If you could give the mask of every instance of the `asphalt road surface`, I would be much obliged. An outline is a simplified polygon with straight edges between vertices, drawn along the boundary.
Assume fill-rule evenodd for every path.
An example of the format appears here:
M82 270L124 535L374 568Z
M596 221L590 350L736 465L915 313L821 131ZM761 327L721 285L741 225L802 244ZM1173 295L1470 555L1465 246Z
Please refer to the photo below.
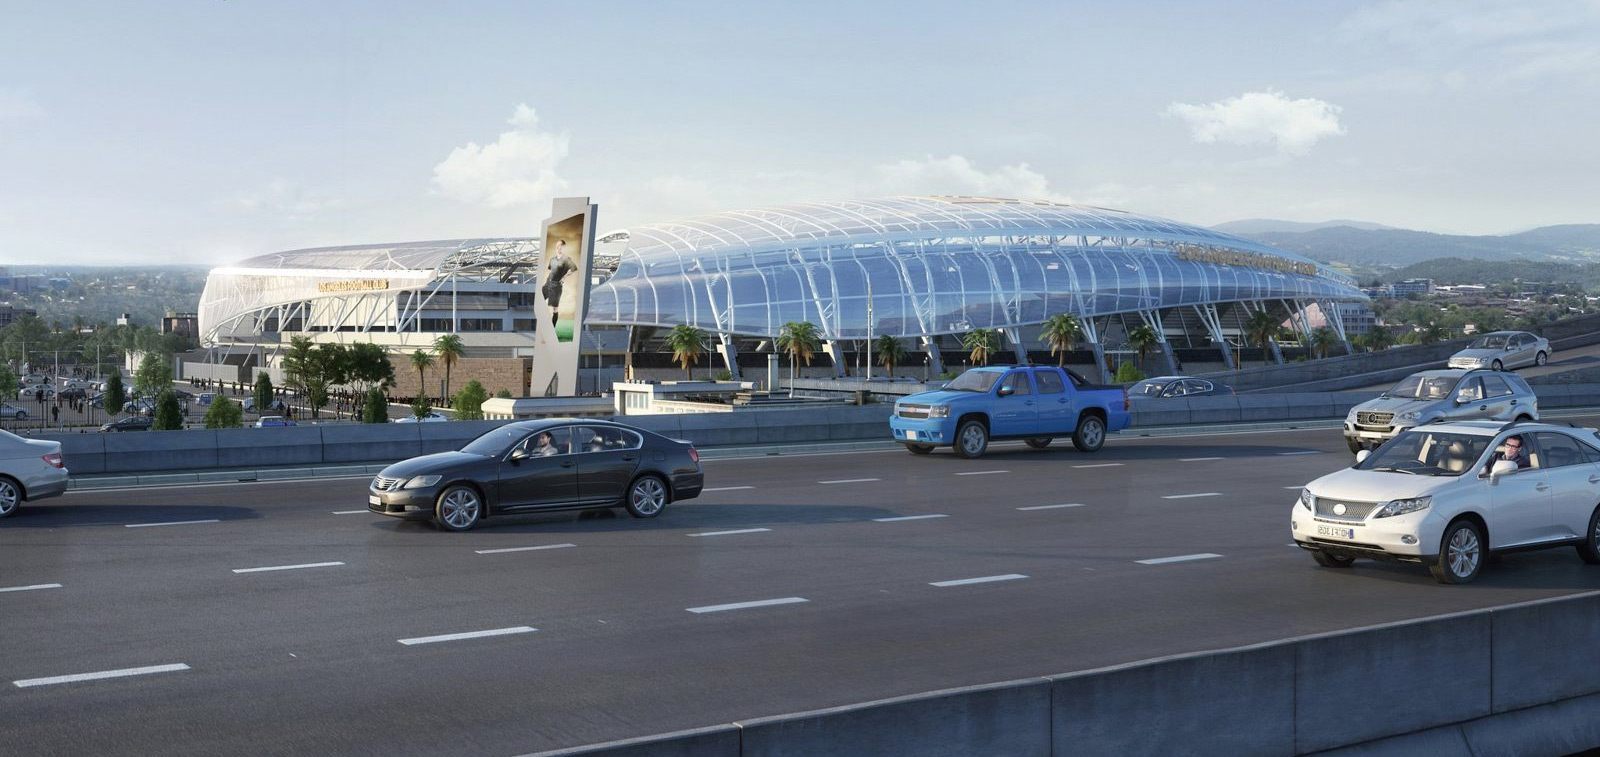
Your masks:
M0 529L0 754L92 753L517 754L959 686L1049 674L1600 589L1600 569L1583 566L1571 549L1507 556L1468 587L1439 586L1419 567L1361 562L1353 572L1321 569L1290 542L1286 520L1300 484L1350 462L1337 430L1112 440L1099 455L1002 445L976 461L889 451L707 462L708 492L649 521L568 513L491 520L475 532L453 534L365 513L365 479L79 492L24 508Z
M1592 345L1568 350L1555 351L1547 365L1540 367L1528 366L1514 370L1525 379L1587 368L1600 367L1600 345ZM1398 382L1388 382L1350 389L1344 391L1384 391L1394 386ZM1446 368L1445 361L1440 361L1434 368Z

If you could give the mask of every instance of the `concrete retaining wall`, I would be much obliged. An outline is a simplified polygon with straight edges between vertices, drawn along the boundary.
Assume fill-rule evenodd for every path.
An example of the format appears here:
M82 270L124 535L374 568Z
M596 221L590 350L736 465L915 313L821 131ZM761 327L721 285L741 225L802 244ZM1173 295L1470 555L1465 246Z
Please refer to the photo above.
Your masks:
M1592 641L1600 634L1600 592L1226 650L1182 655L1111 668L933 693L812 712L734 722L700 730L542 753L546 755L712 755L716 757L831 754L1026 755L1218 754L1474 755L1567 754L1600 747L1600 679L1590 674L1600 657Z

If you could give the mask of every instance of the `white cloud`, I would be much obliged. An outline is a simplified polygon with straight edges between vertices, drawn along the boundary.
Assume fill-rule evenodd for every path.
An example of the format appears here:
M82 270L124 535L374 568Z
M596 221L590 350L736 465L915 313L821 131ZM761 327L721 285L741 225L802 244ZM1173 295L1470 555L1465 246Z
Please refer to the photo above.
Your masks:
M568 183L557 173L561 163L568 155L570 138L568 134L540 130L537 116L533 108L519 104L509 122L515 128L501 134L494 143L481 146L474 142L455 148L446 159L434 167L432 180L437 191L461 202L499 208L544 202L564 191Z
M1046 177L1030 168L1027 163L1001 166L991 171L985 171L963 156L953 154L939 159L929 154L920 160L905 159L875 166L870 184L887 193L899 194L972 195L1051 200L1070 203L1070 198L1053 192Z
M260 189L239 194L232 203L236 208L249 212L277 216L287 220L300 220L314 216L324 211L336 209L343 205L343 201L320 192L307 189L294 182L281 178L276 178Z
M1273 144L1281 154L1301 155L1321 139L1345 134L1346 130L1339 120L1341 110L1338 106L1313 98L1290 99L1279 91L1252 92L1201 105L1172 103L1165 113L1182 119L1189 127L1194 140L1200 143Z

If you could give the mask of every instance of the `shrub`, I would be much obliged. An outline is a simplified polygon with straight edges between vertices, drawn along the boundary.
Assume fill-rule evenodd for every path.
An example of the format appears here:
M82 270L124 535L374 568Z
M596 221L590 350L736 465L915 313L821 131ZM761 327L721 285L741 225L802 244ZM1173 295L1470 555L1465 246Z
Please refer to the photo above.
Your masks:
M213 400L204 417L205 428L210 429L239 428L243 426L243 412L240 404L224 396L218 395Z
M1118 368L1113 379L1117 383L1130 384L1144 379L1145 377L1135 364L1131 362L1123 362Z
M381 389L374 387L366 391L362 415L362 423L388 423L388 402Z
M461 420L483 420L482 405L488 398L487 392L480 382L476 380L472 380L456 394L452 403L456 411L455 418Z
M167 389L160 392L156 403L155 414L151 430L180 430L184 427L181 407L175 395L171 390Z

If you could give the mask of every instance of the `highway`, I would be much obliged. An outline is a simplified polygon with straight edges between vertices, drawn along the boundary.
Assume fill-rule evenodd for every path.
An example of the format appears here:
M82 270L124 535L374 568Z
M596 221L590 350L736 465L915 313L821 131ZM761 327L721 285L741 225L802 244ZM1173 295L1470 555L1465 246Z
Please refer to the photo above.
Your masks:
M1600 569L1583 566L1571 549L1506 556L1469 587L1438 586L1421 567L1361 562L1352 572L1321 569L1289 541L1287 518L1299 485L1351 461L1336 429L1112 440L1099 455L1000 444L979 461L885 451L707 461L707 493L648 522L610 515L563 513L490 520L476 532L453 534L365 513L366 478L73 493L31 505L0 525L0 754L161 753L518 754L953 687L1064 672L1600 589Z
M1556 351L1545 366L1525 366L1514 371L1525 378L1531 378L1600 366L1600 344ZM1398 382L1385 382L1342 391L1384 391L1394 386ZM1445 361L1440 361L1434 368L1442 369L1446 367Z

